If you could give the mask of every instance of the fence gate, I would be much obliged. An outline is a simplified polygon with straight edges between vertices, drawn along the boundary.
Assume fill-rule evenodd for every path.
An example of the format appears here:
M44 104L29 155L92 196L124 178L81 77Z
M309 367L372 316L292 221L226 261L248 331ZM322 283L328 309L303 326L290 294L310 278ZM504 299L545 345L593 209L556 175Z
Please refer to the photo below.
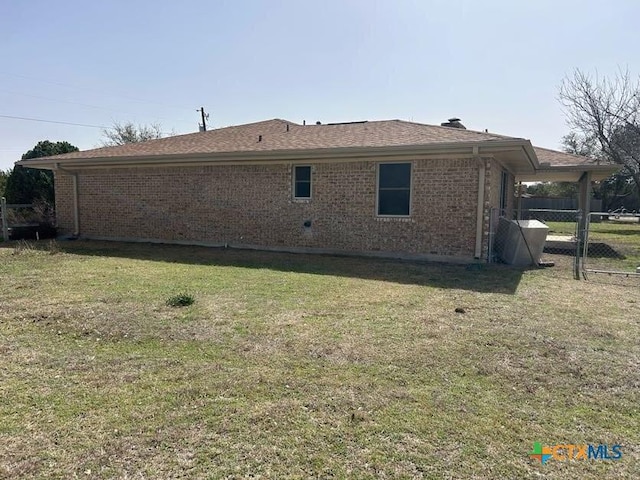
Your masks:
M594 212L589 214L584 235L585 240L581 253L581 261L582 273L585 279L640 286L640 213L621 210L610 212Z

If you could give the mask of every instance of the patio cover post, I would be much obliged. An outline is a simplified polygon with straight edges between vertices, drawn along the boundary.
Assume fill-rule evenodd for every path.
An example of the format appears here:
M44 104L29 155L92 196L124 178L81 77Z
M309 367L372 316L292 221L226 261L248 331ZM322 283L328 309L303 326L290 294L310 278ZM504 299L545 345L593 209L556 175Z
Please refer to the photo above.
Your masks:
M521 220L522 218L522 181L518 182L517 191L517 220Z
M589 220L590 206L592 171L584 171L579 180L579 184L578 207L579 211L578 220L578 226L576 252L576 257L574 275L575 279L580 279L580 272L582 271L583 261L582 254L584 251L584 244L586 240L587 230L587 225Z

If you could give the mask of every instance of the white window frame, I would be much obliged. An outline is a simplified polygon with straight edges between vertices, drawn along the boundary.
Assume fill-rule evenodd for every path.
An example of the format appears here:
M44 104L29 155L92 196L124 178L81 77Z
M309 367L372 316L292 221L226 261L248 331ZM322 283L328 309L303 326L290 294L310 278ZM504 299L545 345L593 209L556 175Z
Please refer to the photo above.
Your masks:
M376 217L385 218L407 218L411 217L412 213L413 185L413 176L414 166L413 162L401 161L395 162L380 162L377 164L376 181L376 189L375 193L376 197L375 208ZM380 196L380 180L381 166L391 164L406 164L410 165L409 190L409 210L407 215L400 215L396 214L392 215L388 214L380 214L379 198Z

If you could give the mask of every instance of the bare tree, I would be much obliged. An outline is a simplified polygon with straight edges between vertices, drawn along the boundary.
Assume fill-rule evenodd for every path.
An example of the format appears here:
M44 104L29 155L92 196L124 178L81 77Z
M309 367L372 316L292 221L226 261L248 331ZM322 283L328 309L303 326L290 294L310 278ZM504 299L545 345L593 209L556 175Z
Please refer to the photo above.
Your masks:
M115 122L112 128L103 130L103 135L102 146L113 146L147 141L164 137L161 126L157 123L148 125L136 125L130 122L122 124Z
M598 161L609 160L622 165L624 170L636 185L636 192L640 195L640 81L632 78L628 71L621 71L612 79L600 78L575 69L573 75L564 79L560 88L559 99L565 109L572 132L564 139L565 147L576 151L583 149Z

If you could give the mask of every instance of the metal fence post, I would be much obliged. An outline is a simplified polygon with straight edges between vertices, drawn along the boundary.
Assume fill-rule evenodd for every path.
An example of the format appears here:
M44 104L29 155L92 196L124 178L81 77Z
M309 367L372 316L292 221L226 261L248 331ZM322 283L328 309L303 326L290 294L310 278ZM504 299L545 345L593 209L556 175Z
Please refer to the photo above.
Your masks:
M576 248L574 260L574 278L579 281L581 277L580 273L582 269L582 256L584 241L584 237L585 229L583 228L584 224L583 217L583 210L577 210L576 243Z
M5 197L0 198L0 210L2 222L2 234L4 241L9 241L8 225L6 201Z

